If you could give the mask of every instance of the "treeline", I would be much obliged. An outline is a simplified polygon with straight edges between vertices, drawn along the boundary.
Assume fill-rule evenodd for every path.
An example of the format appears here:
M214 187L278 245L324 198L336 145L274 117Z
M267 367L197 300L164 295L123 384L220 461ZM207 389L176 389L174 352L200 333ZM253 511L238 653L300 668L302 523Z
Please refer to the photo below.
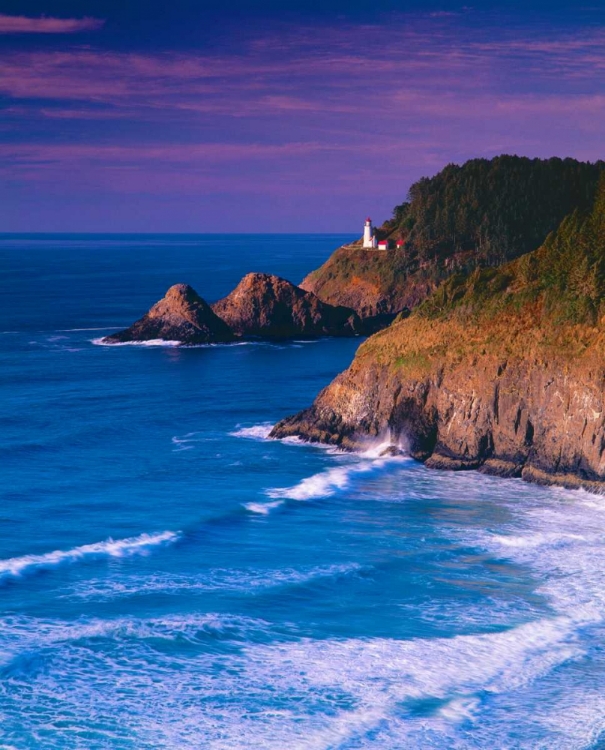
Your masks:
M541 320L554 328L562 323L597 325L605 314L605 172L600 179L592 207L588 210L574 210L547 239L539 249L499 268L478 268L470 274L453 274L419 309L420 314L435 317L447 316L456 311L472 317L497 315L513 306L517 309L537 303Z
M559 226L563 218L577 209L584 212L593 202L600 174L605 170L605 162L587 163L571 159L552 158L545 160L503 155L490 160L474 159L461 166L450 164L432 178L422 178L411 187L406 202L395 208L393 218L383 228L393 236L400 236L406 240L406 252L413 254L422 261L440 261L459 254L465 267L476 265L495 266L540 247L548 234Z

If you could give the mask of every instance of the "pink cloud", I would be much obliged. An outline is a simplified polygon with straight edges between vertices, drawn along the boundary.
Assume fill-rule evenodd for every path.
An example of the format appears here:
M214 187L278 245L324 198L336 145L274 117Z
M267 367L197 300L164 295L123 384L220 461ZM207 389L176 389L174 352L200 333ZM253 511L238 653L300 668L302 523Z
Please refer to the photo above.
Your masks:
M52 191L61 183L85 191L104 189L117 193L186 193L239 190L276 195L288 184L292 192L327 195L355 189L388 191L398 198L404 191L401 175L421 175L453 160L508 151L545 156L545 132L560 153L595 159L598 131L605 119L605 97L592 86L575 86L575 76L592 77L604 62L601 31L576 32L550 39L486 40L471 29L449 34L446 17L429 31L414 23L390 29L386 45L383 25L315 30L313 35L303 27L240 46L237 53L208 56L197 53L123 53L85 48L0 54L0 92L13 99L4 119L14 131L13 140L27 140L16 130L20 123L44 117L49 144L12 143L0 147L0 172L20 183L43 183ZM557 74L568 88L539 85L535 81ZM86 120L103 120L103 128L87 129ZM209 144L213 136L234 142ZM74 145L57 145L74 134Z
M504 83L522 77L525 86L529 72L536 79L556 76L560 81L594 77L597 71L605 69L604 36L599 30L540 41L522 38L487 42L467 30L468 38L444 31L436 34L413 24L389 30L389 45L383 45L384 27L327 29L311 35L304 28L277 38L267 35L266 45L257 40L235 54L210 56L192 54L144 54L73 50L58 52L8 53L0 56L0 93L16 99L37 99L86 102L95 107L81 119L93 119L96 110L101 120L113 116L102 112L103 107L138 109L142 119L149 119L150 111L170 113L179 110L200 114L224 114L235 117L276 114L287 116L332 112L352 115L358 107L392 109L392 99L402 93L426 100L450 95L474 97L478 92L495 91ZM364 34L363 53L359 48L359 34Z
M98 30L104 25L105 20L88 17L84 17L79 19L71 18L38 17L14 16L0 14L0 34L15 34L30 33L57 34L74 33Z

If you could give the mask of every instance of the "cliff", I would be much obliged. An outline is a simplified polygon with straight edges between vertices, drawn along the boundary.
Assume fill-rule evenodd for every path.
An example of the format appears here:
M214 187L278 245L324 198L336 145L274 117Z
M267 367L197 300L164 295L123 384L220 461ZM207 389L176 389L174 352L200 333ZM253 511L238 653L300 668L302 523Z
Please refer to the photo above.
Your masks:
M497 269L490 268L453 276L408 317L366 340L351 366L320 394L310 408L277 424L272 433L273 438L293 435L354 449L368 439L387 435L434 468L470 469L603 492L605 481L605 180L591 213L573 212L539 249Z
M234 336L229 327L214 313L209 305L197 294L193 288L185 284L176 284L169 289L164 297L151 308L148 313L125 330L104 338L105 343L121 343L161 339L169 341L177 341L187 344L196 344L233 341Z
M384 313L394 313L417 306L454 272L468 272L478 267L496 267L538 248L563 219L575 209L586 211L593 201L599 177L605 167L605 162L584 163L571 159L530 159L513 156L500 156L491 160L476 159L459 166L450 164L432 178L423 178L411 187L406 201L394 209L393 217L377 230L380 237L404 240L404 247L385 252L363 250L358 243L336 250L326 263L306 277L301 285L327 303L352 307L363 317Z

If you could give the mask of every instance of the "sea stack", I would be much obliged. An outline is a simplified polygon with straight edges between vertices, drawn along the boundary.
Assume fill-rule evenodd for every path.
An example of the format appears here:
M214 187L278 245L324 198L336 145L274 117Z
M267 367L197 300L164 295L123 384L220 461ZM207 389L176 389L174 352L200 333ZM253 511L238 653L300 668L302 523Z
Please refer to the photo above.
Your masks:
M165 296L150 309L148 313L125 330L104 338L104 343L117 343L140 342L154 340L175 341L188 345L231 341L235 338L228 325L215 314L212 309L196 292L192 287L186 284L176 284L169 288Z
M213 310L231 329L237 336L282 339L295 337L350 336L358 333L359 319L355 312L349 308L324 303L315 295L277 276L259 273L249 273L230 294L212 306Z

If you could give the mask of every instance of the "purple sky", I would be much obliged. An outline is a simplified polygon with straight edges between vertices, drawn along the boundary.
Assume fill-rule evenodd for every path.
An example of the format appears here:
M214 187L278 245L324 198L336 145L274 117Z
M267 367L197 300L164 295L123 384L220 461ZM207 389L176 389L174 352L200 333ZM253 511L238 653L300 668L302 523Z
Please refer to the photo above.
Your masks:
M388 9L376 14L302 13L290 18L268 9L261 22L245 13L204 18L203 3L180 4L164 24L148 25L83 2L70 18L50 3L31 14L12 12L0 16L0 231L319 232L359 231L368 212L377 221L387 218L415 179L435 173L447 163L505 153L547 157L554 155L593 160L605 157L605 15L601 9L539 13L520 7L513 11L467 9L441 10Z

